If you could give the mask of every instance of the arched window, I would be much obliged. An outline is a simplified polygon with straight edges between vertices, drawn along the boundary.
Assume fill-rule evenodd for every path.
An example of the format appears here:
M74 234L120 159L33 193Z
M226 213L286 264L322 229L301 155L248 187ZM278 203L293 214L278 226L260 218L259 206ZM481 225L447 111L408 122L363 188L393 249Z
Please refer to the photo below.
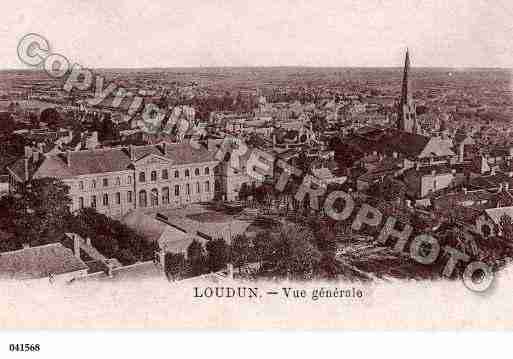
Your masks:
M195 171L195 176L199 176L200 175L200 171L199 168L196 168Z
M163 169L162 172L162 179L167 180L168 178L168 171L167 169Z
M162 190L162 203L166 205L167 204L169 204L169 187L164 187Z
M189 169L186 169L185 172L185 176L186 178L190 177Z
M84 208L84 199L85 198L81 197L79 199L79 207L80 209Z
M189 195L190 195L190 184L187 183L186 186L186 194Z
M174 177L176 178L179 178L179 172L177 169L174 173Z
M175 196L179 196L180 194L180 189L179 185L175 185L174 189L175 195Z
M156 182L157 180L157 173L156 171L152 171L151 174L151 180L152 182Z
M103 204L104 206L108 206L109 204L109 198L108 194L103 194Z
M118 187L121 183L120 177L116 177L116 184Z
M145 190L141 190L139 193L139 207L147 207L147 195Z
M210 170L209 167L205 167L204 172L205 175L209 175L210 174Z
M220 185L219 181L216 180L215 183L215 191L220 191Z
M158 206L159 198L158 200L159 193L158 195L158 190L154 188L154 189L151 190L150 195L151 196L150 201L152 207L154 207Z
M201 189L200 182L197 182L196 185L196 191L198 194L201 193Z
M91 186L94 190L96 187L96 180L92 180Z
M140 172L139 177L139 182L145 182L145 172Z
M95 195L91 196L91 206L92 208L96 208L97 206L97 200Z
M210 183L211 182L207 181L205 183L205 192L210 192Z

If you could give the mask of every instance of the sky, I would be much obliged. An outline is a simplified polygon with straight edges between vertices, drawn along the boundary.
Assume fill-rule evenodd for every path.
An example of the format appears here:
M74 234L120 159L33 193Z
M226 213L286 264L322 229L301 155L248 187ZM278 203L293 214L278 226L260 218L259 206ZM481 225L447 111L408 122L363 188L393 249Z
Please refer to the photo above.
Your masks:
M0 27L0 68L28 68L17 59L16 50L19 41L26 33L37 33L49 40L52 51L86 67L138 67L261 66L333 66L338 67L367 66L374 67L402 65L406 46L410 49L413 66L466 68L471 67L513 67L513 3L509 0L314 0L310 1L288 0L226 0L222 1L210 0L140 0L136 1L120 0L22 0L3 3Z

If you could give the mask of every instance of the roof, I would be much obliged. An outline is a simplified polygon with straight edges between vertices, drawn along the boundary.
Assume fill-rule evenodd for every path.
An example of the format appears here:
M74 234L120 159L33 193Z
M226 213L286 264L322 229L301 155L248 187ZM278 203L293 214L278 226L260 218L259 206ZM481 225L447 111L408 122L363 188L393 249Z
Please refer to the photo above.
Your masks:
M73 272L88 269L87 265L81 260L75 257L70 249L66 248L60 243L54 243L50 244L8 252L0 253L0 277L19 280L43 278L47 277L51 274L55 275Z
M199 237L190 233L186 233L147 214L141 212L133 211L122 217L124 218L120 221L140 235L146 240L150 242L157 242L160 248L164 250L164 251L177 253L185 251L195 238L203 242L203 240Z
M430 138L422 135L414 134L402 131L386 129L388 130L377 130L371 131L356 137L360 137L360 147L368 152L371 151L377 151L383 153L388 153L397 152L409 157L418 157L426 147L430 140Z
M47 177L66 178L82 175L100 173L117 172L127 170L133 161L130 158L130 150L127 148L108 148L106 149L98 149L79 151L74 151L46 156L42 162L34 163L29 160L29 177L33 176L37 178ZM209 151L203 147L196 148L187 143L171 144L166 144L166 152L163 151L163 145L133 146L134 156L134 162L152 154L169 159L173 165L179 165L193 163L201 163L215 161L215 153ZM24 179L25 171L24 159L22 158L15 162L10 168L14 172L22 179ZM70 165L68 167L68 160L67 156L69 156Z
M486 209L485 212L496 224L500 224L500 219L503 215L507 215L512 218L513 218L513 207L501 207L497 208L494 208Z

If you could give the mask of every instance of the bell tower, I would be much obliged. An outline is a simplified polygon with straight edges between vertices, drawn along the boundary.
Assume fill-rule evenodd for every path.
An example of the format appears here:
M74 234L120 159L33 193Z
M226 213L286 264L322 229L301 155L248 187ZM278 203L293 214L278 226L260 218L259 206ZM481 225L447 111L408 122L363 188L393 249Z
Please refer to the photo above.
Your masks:
M408 49L407 48L405 59L402 87L401 96L400 102L398 108L398 121L397 125L399 130L411 133L418 133L419 131L416 114L416 108L415 104L413 100L412 89L410 78L410 58Z

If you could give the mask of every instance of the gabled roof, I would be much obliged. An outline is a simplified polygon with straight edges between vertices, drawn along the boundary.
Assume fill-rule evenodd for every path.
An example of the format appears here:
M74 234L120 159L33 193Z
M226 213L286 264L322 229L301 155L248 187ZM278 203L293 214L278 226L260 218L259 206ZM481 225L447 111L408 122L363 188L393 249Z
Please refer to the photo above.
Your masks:
M513 218L513 207L501 207L497 208L493 208L487 209L485 211L486 215L491 218L496 225L500 224L500 219L503 215L507 215L512 218Z
M42 161L35 163L29 160L28 166L29 172L29 177L40 178L46 177L67 178L75 176L90 174L115 172L128 170L132 162L128 148L107 148L79 151L74 151L46 156ZM134 162L151 154L168 159L175 165L210 162L215 161L215 152L212 152L201 146L196 148L186 142L179 144L166 144L166 152L163 151L163 145L137 146L133 146L134 156ZM25 170L25 159L21 158L9 167L20 179L24 180ZM69 156L70 163L68 167L68 160L67 156Z
M81 260L74 256L71 250L66 248L60 243L54 243L46 245L28 248L9 252L0 253L0 277L19 280L43 278L47 277L51 274L57 275L87 269L87 265Z

